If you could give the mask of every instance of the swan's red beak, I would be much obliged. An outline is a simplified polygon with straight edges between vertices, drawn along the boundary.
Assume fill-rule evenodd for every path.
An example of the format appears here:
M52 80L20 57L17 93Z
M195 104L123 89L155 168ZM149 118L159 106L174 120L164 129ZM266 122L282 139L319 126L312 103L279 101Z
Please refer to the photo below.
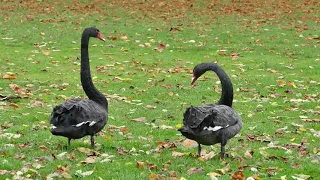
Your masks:
M195 81L196 83L197 78L193 75L191 82L191 85L194 85Z
M98 32L97 38L105 42L105 39L102 37L100 32Z

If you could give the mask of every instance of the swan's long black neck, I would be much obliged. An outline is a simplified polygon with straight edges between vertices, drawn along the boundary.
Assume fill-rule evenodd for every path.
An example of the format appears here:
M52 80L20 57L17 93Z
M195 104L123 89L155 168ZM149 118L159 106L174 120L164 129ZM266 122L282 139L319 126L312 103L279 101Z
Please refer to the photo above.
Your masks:
M221 67L214 63L210 63L207 70L211 70L215 72L219 78L221 82L222 88L222 94L217 104L222 105L226 105L230 107L232 107L233 97L233 87L230 79L223 69Z
M92 81L90 70L90 66L88 48L89 40L90 36L85 31L82 35L81 44L81 81L83 89L90 100L92 100L96 102L107 109L108 109L108 104L107 100L103 94L99 91L97 90Z

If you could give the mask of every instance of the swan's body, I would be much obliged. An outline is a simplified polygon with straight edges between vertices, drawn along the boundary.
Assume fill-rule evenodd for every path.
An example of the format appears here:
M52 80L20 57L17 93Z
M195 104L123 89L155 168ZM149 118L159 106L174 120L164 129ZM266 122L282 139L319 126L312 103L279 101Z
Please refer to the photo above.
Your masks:
M217 104L207 104L196 107L192 106L187 109L184 114L183 127L179 129L183 136L189 139L195 140L198 144L198 154L200 157L201 151L201 144L206 145L212 145L217 143L221 143L221 155L223 158L225 151L225 146L228 140L235 136L242 128L242 122L240 117L237 113L232 107L233 95L233 91L232 84L229 78L225 72L217 64L213 63L203 63L198 65L194 68L192 84L203 74L207 71L210 70L214 71L218 76L221 82L222 86L222 95L220 99Z
M94 135L102 129L106 125L108 117L108 104L107 100L102 93L97 90L93 84L90 72L88 49L89 37L96 37L104 41L100 34L99 29L92 27L85 29L82 35L81 44L81 80L82 86L85 92L89 99L82 99L78 98L69 100L59 105L54 108L50 118L50 123L54 125L50 132L54 135L68 137L68 144L70 147L70 139L78 139L88 135L92 136L91 137L91 146L94 147Z

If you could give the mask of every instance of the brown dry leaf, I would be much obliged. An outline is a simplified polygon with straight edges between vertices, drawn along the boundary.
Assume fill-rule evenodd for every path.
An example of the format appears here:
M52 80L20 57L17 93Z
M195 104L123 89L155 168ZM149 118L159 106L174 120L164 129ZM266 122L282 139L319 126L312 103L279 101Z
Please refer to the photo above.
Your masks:
M7 170L0 170L0 175L10 174L9 173L11 172Z
M157 170L157 165L153 164L155 163L150 162L146 162L148 169L153 170Z
M280 87L284 87L286 85L286 81L282 80L278 80L277 83L278 86Z
M292 161L291 166L293 169L300 168L301 167L298 163L294 162L293 163Z
M148 109L156 109L156 106L148 105L145 107Z
M242 171L238 171L233 174L231 179L234 180L245 180L245 177Z
M49 55L51 52L48 50L42 50L42 53L45 55Z
M18 105L14 103L11 103L8 105L16 109L20 107Z
M144 166L144 162L142 161L137 161L136 164L137 169L138 168L142 168Z
M212 151L208 153L205 152L201 154L203 155L200 157L204 159L202 160L208 160L212 159L215 155L216 154Z
M294 94L294 91L290 89L288 89L283 92L290 94Z
M117 147L117 153L120 155L127 155L129 151L121 148L120 146L118 149Z
M171 177L178 177L177 173L175 171L171 171L169 172L170 176Z
M40 145L42 146L39 146L39 149L46 152L51 152L51 150L45 146L44 145Z
M203 174L204 173L204 169L202 168L193 168L195 167L191 168L187 171L188 175L195 174Z
M180 157L184 156L184 153L173 151L172 154L173 157Z
M151 173L149 176L149 179L152 180L158 180L160 178L158 174Z
M189 148L193 148L198 146L198 143L195 141L189 139L185 139L182 144L184 146L182 147Z
M140 117L138 118L132 119L133 121L140 122L145 122L143 123L147 122L147 121L146 117Z
M120 131L125 134L126 133L128 132L128 128L124 127L120 127Z
M160 44L155 48L154 49L161 52L167 48L166 45L162 44Z
M87 157L84 161L81 161L81 164L86 165L87 164L91 164L95 163L96 159L96 157L94 156L89 156L91 157Z
M91 152L91 149L82 147L78 147L80 148L77 148L78 151L87 155L91 154L92 150Z
M61 175L63 178L68 179L72 179L72 176L66 172L62 172Z
M71 166L69 165L64 166L66 167L59 165L58 165L56 169L59 171L67 172L68 171L71 169Z
M232 60L237 60L238 59L240 54L239 53L231 52L230 55Z
M11 72L6 72L2 77L2 79L7 79L12 80L17 78L16 74Z
M252 150L248 151L250 150L247 150L244 155L245 158L247 159L251 159L253 155L254 152Z
M45 104L44 103L39 101L35 101L34 103L29 106L32 107L41 107Z

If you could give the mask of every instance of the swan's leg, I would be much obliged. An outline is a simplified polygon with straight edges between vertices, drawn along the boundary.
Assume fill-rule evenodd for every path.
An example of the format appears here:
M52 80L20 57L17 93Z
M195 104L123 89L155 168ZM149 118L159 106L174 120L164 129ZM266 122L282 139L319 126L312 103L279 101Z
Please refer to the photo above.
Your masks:
M70 140L71 142L71 138L68 138L68 147L72 146L71 145Z
M198 142L198 157L201 157L201 146Z
M91 135L91 146L93 149L95 145L94 144L94 135Z
M225 145L222 145L221 143L221 147L220 158L224 159L222 158L224 158L225 150Z

